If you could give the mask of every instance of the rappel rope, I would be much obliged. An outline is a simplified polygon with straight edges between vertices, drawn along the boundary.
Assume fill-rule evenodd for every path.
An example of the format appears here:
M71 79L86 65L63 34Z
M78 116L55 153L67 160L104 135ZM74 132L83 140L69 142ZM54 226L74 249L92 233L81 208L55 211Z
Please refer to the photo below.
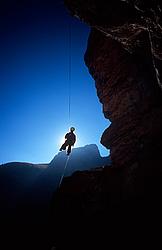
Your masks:
M161 83L159 74L158 70L156 66L154 55L153 44L151 35L151 31L149 22L147 20L147 28L149 36L150 45L151 49L152 63L155 71L155 75L157 80L158 85L161 87Z
M68 71L68 116L69 128L71 124L71 24L69 20L69 28L68 26L69 36L68 47L69 53L68 66L69 64ZM68 163L70 157L68 154L67 160L66 160L62 175L61 176L59 183L58 188L60 188L62 181L64 177L65 173Z
M69 95L68 100L68 108L69 118L68 116L69 120L69 127L71 124L71 24L69 20L69 28L68 26L69 30L68 28L69 32L69 43L68 41L69 47L68 45L69 49L68 47L69 51L69 56L68 65L69 63L68 72L68 97Z
M59 182L58 188L60 188L61 184L65 174L66 168L67 167L70 156L69 155L65 163L65 164L62 175Z

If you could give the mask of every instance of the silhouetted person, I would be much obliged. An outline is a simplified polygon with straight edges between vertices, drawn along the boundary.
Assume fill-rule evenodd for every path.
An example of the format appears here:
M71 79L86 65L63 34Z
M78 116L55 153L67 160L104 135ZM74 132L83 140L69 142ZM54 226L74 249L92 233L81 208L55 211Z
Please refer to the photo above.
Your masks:
M71 127L70 130L70 132L65 135L65 139L66 139L64 144L61 146L60 151L65 150L66 150L66 147L68 147L67 151L67 155L69 155L71 152L71 146L73 146L75 144L76 140L76 135L72 132L76 129L73 127Z

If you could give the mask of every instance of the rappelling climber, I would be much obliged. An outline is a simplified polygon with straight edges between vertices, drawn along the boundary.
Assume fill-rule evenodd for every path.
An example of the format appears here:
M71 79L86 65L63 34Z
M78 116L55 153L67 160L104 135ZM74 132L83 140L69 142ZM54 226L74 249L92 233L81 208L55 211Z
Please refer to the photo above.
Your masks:
M64 144L61 146L60 151L65 150L66 150L66 147L68 147L67 151L67 155L69 155L71 152L71 147L74 146L74 145L76 141L76 136L73 132L76 130L74 129L76 128L72 127L70 128L70 132L65 135L65 139L66 139Z

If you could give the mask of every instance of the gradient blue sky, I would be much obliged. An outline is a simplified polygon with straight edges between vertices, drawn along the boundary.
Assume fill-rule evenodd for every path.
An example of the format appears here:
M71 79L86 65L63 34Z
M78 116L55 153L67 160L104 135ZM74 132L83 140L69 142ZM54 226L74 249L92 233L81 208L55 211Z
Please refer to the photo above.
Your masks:
M88 72L88 70L84 63L84 54L86 49L89 30L88 26L76 19L71 17L61 1L53 1L53 4L47 1L24 1L27 3L12 4L5 1L6 5L1 6L0 19L0 113L1 117L0 128L0 139L1 143L0 156L0 163L15 161L20 161L38 163L51 161L55 154L57 154L63 137L68 130L69 126L68 119L68 88L69 84L68 79L68 62L69 56L68 43L69 39L68 32L68 24L70 19L72 30L71 44L72 48L72 58L71 125L76 127L77 140L76 147L78 147L93 143L97 144L102 156L110 154L100 143L100 138L105 128L109 125L109 121L105 119L102 113L102 107L97 97L94 81Z

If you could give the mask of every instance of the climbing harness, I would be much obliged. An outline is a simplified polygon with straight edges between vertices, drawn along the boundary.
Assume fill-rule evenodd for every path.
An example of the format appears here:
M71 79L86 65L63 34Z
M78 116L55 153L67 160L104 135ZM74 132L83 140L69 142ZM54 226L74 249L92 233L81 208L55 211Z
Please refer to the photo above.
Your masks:
M59 182L58 188L60 188L62 181L64 177L65 173L68 163L70 157L69 155L65 163L65 164L62 175Z

